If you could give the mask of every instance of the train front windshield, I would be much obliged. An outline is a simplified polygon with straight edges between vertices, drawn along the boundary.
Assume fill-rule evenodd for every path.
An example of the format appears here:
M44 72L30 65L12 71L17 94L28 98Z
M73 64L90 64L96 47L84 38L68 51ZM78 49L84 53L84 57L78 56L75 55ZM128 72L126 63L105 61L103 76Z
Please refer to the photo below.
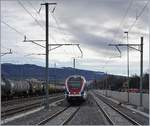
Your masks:
M71 77L68 81L68 86L72 88L80 88L82 84L83 80L83 79L79 77L77 78L72 77L72 79Z

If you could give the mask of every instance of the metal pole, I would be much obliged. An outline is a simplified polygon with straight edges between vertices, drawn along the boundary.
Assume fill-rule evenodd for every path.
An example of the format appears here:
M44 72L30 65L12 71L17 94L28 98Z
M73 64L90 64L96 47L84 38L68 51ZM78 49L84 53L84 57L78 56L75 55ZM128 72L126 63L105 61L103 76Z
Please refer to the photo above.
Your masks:
M75 70L75 58L73 58L73 67Z
M105 91L104 84L105 86L104 82L104 78L103 81L103 95L104 93L104 89Z
M139 57L141 57L140 61L141 59L140 66L140 106L142 106L142 95L143 81L143 37L141 37L141 56Z
M129 102L129 85L130 87L129 82L129 47L127 45L127 67L128 79L128 104ZM128 39L128 31L127 34L127 44L129 44Z
M54 63L54 86L56 90L56 81L57 83L56 78L56 63Z
M128 94L128 104L129 102L129 47L127 44L127 86L128 90L127 92ZM128 44L129 44L128 39L128 32L123 32L127 34L127 43Z
M75 63L75 58L73 58L73 62L74 74L76 74Z
M107 96L107 71L106 73L106 98Z
M49 4L47 3L45 3L45 7L46 21L46 26L45 24L46 30L46 67L45 72L46 86L46 99L44 100L46 100L45 104L46 102L45 107L47 109L49 109L48 98L48 86L49 76L48 78L49 72L48 73L49 63L49 12L48 14L49 10L48 12L49 8Z

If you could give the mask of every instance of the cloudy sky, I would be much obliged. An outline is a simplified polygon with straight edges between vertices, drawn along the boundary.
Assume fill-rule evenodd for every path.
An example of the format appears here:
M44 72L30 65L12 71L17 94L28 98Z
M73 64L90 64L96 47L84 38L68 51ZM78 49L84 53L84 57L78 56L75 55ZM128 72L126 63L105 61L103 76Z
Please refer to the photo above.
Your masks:
M126 75L127 54L126 47L120 47L121 53L121 58L116 48L107 46L110 43L127 43L127 36L123 31L129 31L129 43L140 43L140 37L143 36L144 38L144 72L148 72L149 58L149 13L148 8L147 1L141 0L55 0L58 3L55 10L53 14L52 11L55 6L50 6L49 10L50 24L50 33L49 35L51 44L59 43L63 44L63 43L67 44L76 43L80 44L80 46L83 52L83 58L81 58L81 54L79 50L76 46L64 46L50 52L49 61L50 67L54 67L55 62L57 67L72 67L73 58L76 58L76 68L98 71L101 71L115 74ZM38 54L45 54L45 49L34 44L33 43L23 42L25 34L29 40L38 40L36 39L45 40L45 9L43 5L41 8L40 4L46 2L55 2L51 0L1 0L1 52L7 52L12 49L13 54L3 56L1 59L2 64L3 63L36 64L41 66L45 66L45 55L35 55ZM130 48L130 75L139 74L140 70L140 52L135 51ZM40 44L45 45L45 42L39 42ZM40 13L38 13L40 7L41 9Z

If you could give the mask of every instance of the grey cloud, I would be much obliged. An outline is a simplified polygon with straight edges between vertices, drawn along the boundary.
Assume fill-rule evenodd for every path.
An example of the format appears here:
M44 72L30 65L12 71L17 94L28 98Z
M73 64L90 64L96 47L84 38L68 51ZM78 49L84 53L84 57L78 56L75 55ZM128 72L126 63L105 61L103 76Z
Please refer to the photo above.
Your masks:
M108 46L108 43L112 43L114 39L113 35L118 31L118 36L122 36L123 30L128 27L128 21L126 18L125 23L125 24L123 28L118 28L118 27L123 16L129 4L130 0L76 0L56 0L58 4L54 13L55 16L58 20L62 30L66 33L71 33L72 37L71 42L78 42L80 43L82 48L90 49L102 57L109 57L112 55L118 55L118 52L113 48ZM10 1L15 4L6 4L8 9L7 10L4 6L2 10L3 11L2 18L7 19L13 24L14 22L15 24L14 26L21 24L23 20L25 25L25 29L32 29L28 32L32 34L33 34L32 28L36 28L39 33L38 28L41 30L41 28L39 27L33 27L38 25L23 9L19 4L17 4L16 5L17 1L14 2ZM144 4L142 4L139 2L136 3L134 0L134 3L129 12L127 18L131 18L135 19L135 16L136 8L140 8L138 10L139 13L142 8ZM148 10L146 9L139 22L140 26L138 25L139 28L146 27L148 23ZM40 3L44 2L42 0L32 0L34 1L30 1L37 10L40 8ZM33 11L34 11L32 7L28 4L26 0L23 0L24 5L28 8L31 13L35 16ZM52 19L50 17L51 28L57 28L53 23ZM42 20L38 18L39 22L44 26L45 22L45 18ZM44 17L45 11L44 7L42 7L41 14L42 17ZM96 35L95 32L100 32L105 33L105 37L101 34ZM123 52L124 50L125 52L126 48L121 48ZM51 0L44 0L46 3L46 1L51 2ZM134 30L132 33L136 34ZM62 27L65 25L67 27ZM51 11L52 7L50 7ZM20 26L17 27L20 28ZM115 39L118 40L118 38ZM25 20L28 19L30 20ZM29 27L26 26L28 25Z
M103 36L98 36L90 34L90 32L100 29L101 31L101 29L105 30L103 27L103 23L110 21L111 23L111 20L117 21L120 23L120 18L117 17L122 17L123 14L127 7L127 0L126 2L122 1L121 2L119 1L113 2L115 1L105 1L107 2L101 1L97 1L93 0L95 1L79 1L81 2L74 1L70 1L68 2L64 1L63 8L59 8L59 4L58 7L58 11L56 11L56 13L58 16L61 22L65 24L69 27L68 31L72 33L74 37L75 38L81 42L81 44L83 44L87 46L91 46L88 48L94 47L95 51L100 50L98 49L107 50L112 50L107 46L106 42L111 42L113 38L109 38L109 35L107 38L101 37ZM108 33L115 34L116 30L120 30L119 34L122 30L116 28L114 29L109 29ZM76 23L77 19L79 19L85 21L85 23L81 24L77 22ZM96 24L94 24L91 26L88 25L88 21L89 22L92 21ZM106 19L110 19L110 20L106 20ZM88 32L87 30L89 30L89 34ZM62 2L60 5L61 6ZM66 16L67 14L67 18Z

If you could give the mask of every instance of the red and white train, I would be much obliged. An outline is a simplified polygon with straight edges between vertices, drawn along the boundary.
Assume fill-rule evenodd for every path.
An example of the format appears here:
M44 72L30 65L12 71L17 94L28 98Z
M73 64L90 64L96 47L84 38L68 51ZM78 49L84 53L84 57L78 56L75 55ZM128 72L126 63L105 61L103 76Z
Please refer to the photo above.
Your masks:
M73 75L69 76L66 80L65 85L65 97L69 102L73 100L86 100L87 96L86 91L86 81L84 77L80 75Z

